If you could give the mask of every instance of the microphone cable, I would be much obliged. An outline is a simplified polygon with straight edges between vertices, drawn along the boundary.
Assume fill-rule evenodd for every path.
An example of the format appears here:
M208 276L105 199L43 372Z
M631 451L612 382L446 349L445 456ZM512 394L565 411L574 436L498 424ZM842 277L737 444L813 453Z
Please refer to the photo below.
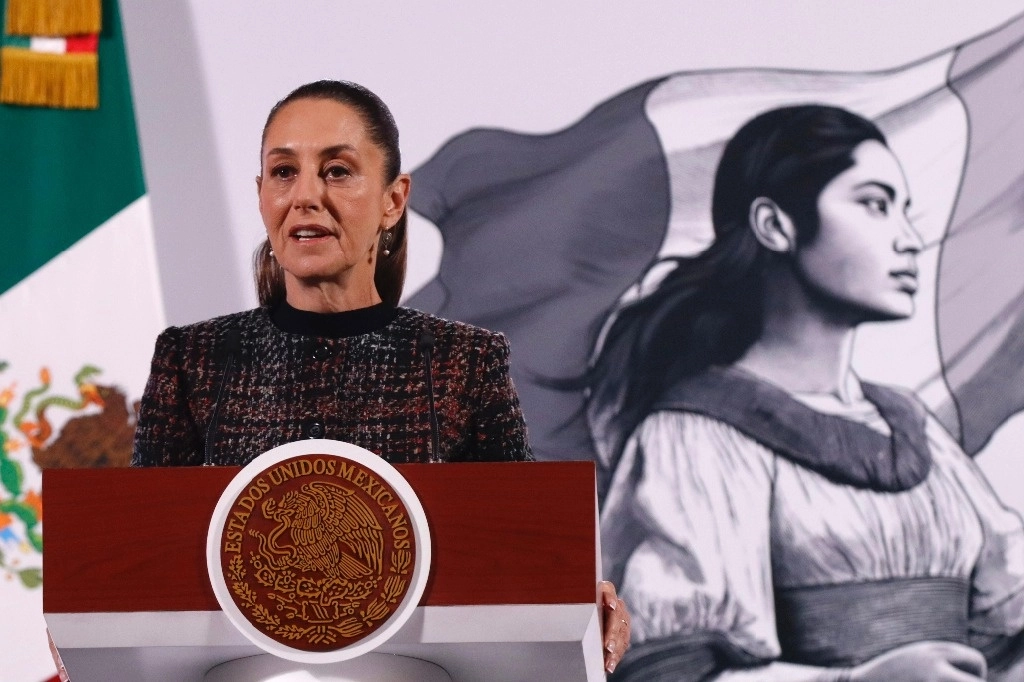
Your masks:
M424 357L427 388L429 401L429 413L431 432L431 449L430 454L432 459L439 457L439 429L437 415L435 407L435 400L432 373L432 355L435 344L435 336L428 330L424 329L420 336L418 346Z
M241 333L236 329L232 328L226 332L224 346L227 357L224 371L218 388L206 434L204 453L204 466L213 466L212 457L220 406L225 388L233 366L236 355L240 353L241 347Z

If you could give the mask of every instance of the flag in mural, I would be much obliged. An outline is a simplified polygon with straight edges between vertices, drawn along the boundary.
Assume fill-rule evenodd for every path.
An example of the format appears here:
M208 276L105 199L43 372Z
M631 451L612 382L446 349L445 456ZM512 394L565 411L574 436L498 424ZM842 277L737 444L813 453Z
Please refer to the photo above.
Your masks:
M861 376L914 388L971 455L977 453L1006 418L1024 409L1024 285L1024 118L1019 115L1024 95L1024 20L1022 16L986 35L896 69L864 73L799 72L757 69L679 73L644 83L607 100L569 128L547 135L528 135L498 130L471 130L449 141L414 173L412 208L437 225L446 244L437 276L409 300L409 305L505 332L513 343L513 373L525 410L534 451L542 459L586 459L597 456L584 415L583 393L552 388L550 379L583 375L604 319L613 307L657 282L658 273L646 270L659 257L696 254L711 241L710 204L713 176L723 145L744 122L768 108L811 102L840 106L874 119L884 131L907 176L913 197L912 221L926 243L919 260L921 286L915 318L859 331L854 364Z
M130 461L136 401L144 386L153 339L163 322L148 201L142 171L118 7L115 0L51 2L0 0L0 17L4 18L0 72L0 155L9 171L0 185L0 401L0 600L5 605L0 631L4 678L30 681L52 678L55 670L47 644L42 608L45 491L41 487L41 468L125 465Z

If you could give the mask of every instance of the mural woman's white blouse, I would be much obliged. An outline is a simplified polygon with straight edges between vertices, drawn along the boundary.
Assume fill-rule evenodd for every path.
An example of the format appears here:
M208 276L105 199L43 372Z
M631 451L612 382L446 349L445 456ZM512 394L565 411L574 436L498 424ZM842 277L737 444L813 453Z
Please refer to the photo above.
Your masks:
M969 634L1012 635L1024 628L1024 536L1020 518L1001 504L977 467L933 418L925 426L933 461L925 481L904 492L879 492L836 483L774 453L722 421L688 412L662 411L650 415L633 434L618 465L602 513L606 572L621 582L620 591L633 613L633 644L714 632L751 656L768 662L781 654L775 615L776 593L794 588L856 584L907 578L953 578L969 582ZM863 399L847 405L832 396L794 396L813 409L853 419L888 435L889 429L872 404ZM641 532L622 554L619 531Z

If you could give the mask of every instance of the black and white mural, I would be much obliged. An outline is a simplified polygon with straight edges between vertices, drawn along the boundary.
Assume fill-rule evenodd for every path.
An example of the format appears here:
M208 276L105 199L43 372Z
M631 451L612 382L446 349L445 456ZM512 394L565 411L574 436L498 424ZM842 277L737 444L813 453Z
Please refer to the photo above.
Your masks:
M634 611L634 646L615 678L623 680L1024 680L1024 533L1020 514L997 494L975 460L1001 427L1024 407L1024 20L1020 17L988 34L881 73L741 69L678 73L642 83L611 98L562 131L542 136L476 128L452 138L414 172L413 208L437 226L446 242L438 274L408 304L505 332L512 340L514 371L538 459L593 459L598 462L604 566Z

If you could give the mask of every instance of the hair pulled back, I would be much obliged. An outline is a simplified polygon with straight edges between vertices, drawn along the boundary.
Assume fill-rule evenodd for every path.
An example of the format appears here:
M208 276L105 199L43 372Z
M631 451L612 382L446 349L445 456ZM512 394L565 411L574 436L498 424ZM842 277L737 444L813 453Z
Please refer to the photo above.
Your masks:
M401 161L399 146L399 131L390 110L378 96L363 86L348 81L321 80L300 86L274 105L270 111L263 129L261 141L261 158L269 127L283 107L298 100L311 99L331 100L351 107L359 113L369 138L383 152L385 183L392 183L400 175ZM407 213L403 212L397 223L391 228L392 238L388 246L389 256L383 256L383 249L378 249L374 279L375 286L383 301L396 306L401 296L407 267ZM284 271L273 256L269 239L265 239L254 252L254 276L259 305L276 306L285 299Z

